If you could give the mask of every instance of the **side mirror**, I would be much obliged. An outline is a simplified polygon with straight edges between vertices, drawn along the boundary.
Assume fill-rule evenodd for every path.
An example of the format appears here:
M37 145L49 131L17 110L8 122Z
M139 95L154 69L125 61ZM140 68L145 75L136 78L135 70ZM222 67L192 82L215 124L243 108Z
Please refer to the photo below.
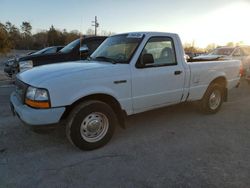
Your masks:
M187 62L191 61L192 59L189 55L185 54L184 57L185 58Z
M154 63L154 59L152 54L147 53L143 55L142 60L143 65L152 64Z
M89 48L85 45L81 47L80 47L79 51L81 52L79 53L88 53L89 52Z

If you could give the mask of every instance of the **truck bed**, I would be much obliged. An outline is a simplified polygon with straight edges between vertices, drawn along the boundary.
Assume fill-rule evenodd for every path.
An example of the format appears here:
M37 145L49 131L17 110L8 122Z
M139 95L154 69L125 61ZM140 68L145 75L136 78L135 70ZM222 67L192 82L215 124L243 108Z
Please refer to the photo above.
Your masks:
M227 81L226 85L227 89L230 89L237 85L240 76L239 72L240 62L239 60L220 60L215 61L200 61L192 62L188 63L188 64L190 68L190 81L189 85L190 87L188 100L190 101L194 100L201 99L204 93L208 87L208 84L211 83L216 76L214 75L223 75L226 79Z

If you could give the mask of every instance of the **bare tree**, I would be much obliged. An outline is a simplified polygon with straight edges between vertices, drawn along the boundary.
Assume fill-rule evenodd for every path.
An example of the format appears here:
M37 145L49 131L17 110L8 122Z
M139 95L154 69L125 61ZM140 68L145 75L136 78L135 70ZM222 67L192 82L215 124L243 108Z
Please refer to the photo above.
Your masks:
M5 28L8 34L8 39L11 44L11 48L17 48L21 47L22 43L21 45L22 41L21 40L21 35L19 29L14 25L9 22L6 22L5 24Z
M28 22L22 22L21 29L25 37L27 36L31 36L31 32L32 28L31 24Z
M225 45L229 47L234 47L235 46L234 42L229 42Z
M86 32L87 35L94 35L95 33L93 29L89 28Z
M32 45L33 41L31 32L32 28L31 24L28 22L22 22L22 25L20 26L22 33L21 32L22 38L22 48L27 49L28 49L28 50L32 48Z
M0 24L0 53L6 53L10 50L11 46L11 44L8 37L8 33L6 29L5 24L4 26L1 22Z
M218 45L214 43L210 43L212 44L208 44L206 48L205 47L206 52L209 52L215 49Z
M110 31L102 30L101 33L101 35L106 36L111 36L115 34L115 33Z

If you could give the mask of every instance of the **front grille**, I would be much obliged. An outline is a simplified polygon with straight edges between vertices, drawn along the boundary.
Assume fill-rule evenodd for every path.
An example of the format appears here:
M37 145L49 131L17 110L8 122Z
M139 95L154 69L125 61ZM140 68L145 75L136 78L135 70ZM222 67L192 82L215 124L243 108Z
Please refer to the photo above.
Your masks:
M28 85L21 81L22 80L16 79L15 82L15 86L16 86L15 90L16 94L20 101L24 104L25 97L26 91L28 87Z

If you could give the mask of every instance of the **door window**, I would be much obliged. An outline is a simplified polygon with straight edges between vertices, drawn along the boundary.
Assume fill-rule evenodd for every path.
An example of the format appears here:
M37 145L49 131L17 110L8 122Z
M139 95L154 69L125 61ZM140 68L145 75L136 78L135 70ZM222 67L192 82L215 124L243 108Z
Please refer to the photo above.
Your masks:
M173 65L177 65L176 57L175 52L173 41L171 38L167 37L154 37L150 39L149 39L140 56L138 64L140 64L139 68L140 67L146 67L144 68L151 67L166 66ZM146 54L147 54L153 58L153 62L150 64L144 64L143 60L143 56Z

